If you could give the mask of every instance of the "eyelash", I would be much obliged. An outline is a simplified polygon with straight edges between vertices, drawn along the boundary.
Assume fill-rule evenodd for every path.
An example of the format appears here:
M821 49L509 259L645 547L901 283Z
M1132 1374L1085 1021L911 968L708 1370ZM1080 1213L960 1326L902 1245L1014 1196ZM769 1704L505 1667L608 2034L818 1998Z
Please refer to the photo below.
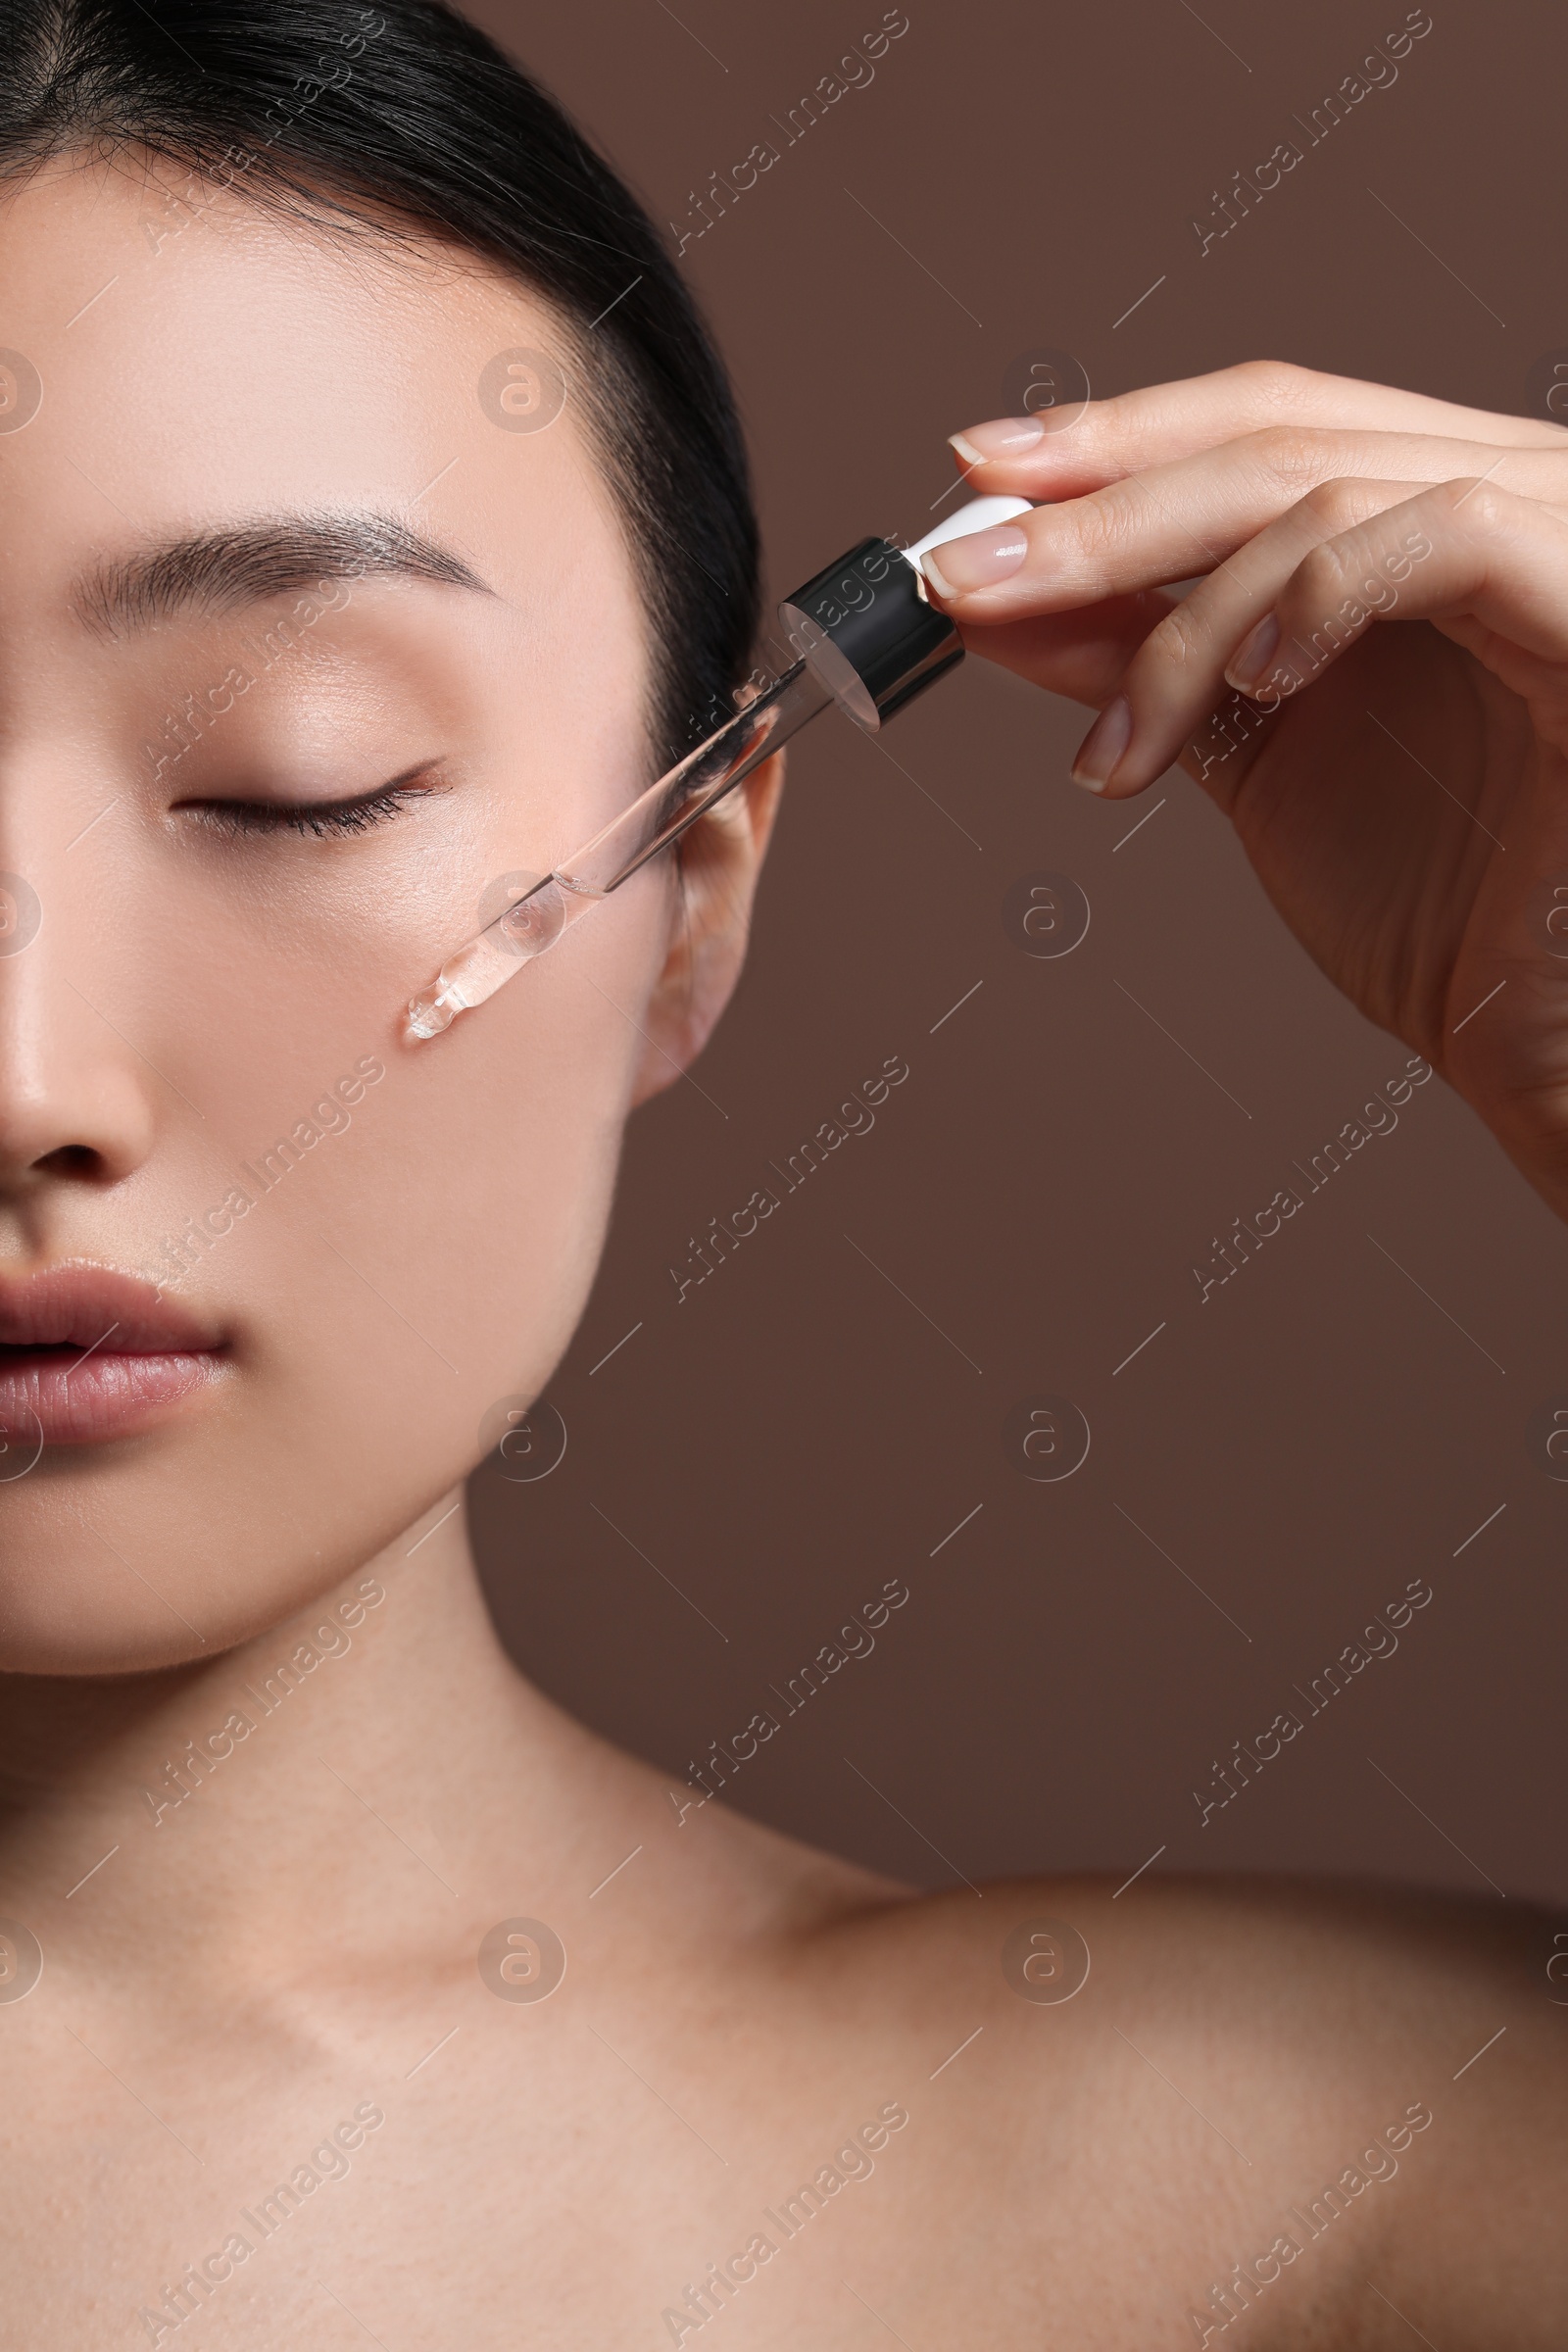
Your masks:
M285 831L319 839L360 834L399 817L410 803L443 788L432 783L413 784L398 780L353 800L313 804L216 802L185 804L205 823L233 837L245 834L274 834Z

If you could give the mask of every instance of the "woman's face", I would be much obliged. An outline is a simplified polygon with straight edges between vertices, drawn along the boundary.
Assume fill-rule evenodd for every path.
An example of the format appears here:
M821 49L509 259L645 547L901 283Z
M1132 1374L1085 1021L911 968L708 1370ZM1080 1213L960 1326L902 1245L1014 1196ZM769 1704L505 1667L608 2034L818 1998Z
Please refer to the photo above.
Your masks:
M411 270L270 221L236 195L134 173L58 165L0 204L0 1668L43 1673L123 1672L210 1654L307 1603L417 1518L497 1440L497 1408L535 1396L564 1349L593 1278L627 1107L670 1073L715 1013L736 957L710 956L678 1014L670 861L660 860L442 1039L404 1044L402 1006L499 906L504 876L537 878L648 782L646 632L626 543L569 380L580 371L548 309L480 265L430 256ZM506 372L518 350L546 354L569 379L563 413L532 430L527 376ZM391 789L353 818L279 821L279 812ZM726 894L742 918L762 818Z

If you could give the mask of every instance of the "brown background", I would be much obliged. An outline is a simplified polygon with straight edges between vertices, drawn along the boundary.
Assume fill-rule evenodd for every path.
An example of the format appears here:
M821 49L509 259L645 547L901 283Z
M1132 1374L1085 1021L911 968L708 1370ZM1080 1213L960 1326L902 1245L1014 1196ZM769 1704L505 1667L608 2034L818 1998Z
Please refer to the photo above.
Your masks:
M536 1485L476 1475L473 1517L497 1616L525 1668L584 1719L682 1778L893 1576L911 1593L878 1638L734 1778L734 1801L765 1822L915 1880L1088 1866L1348 1871L1568 1901L1561 1703L1568 1493L1530 1451L1530 1416L1568 1382L1568 1238L1438 1081L1205 1305L1189 1269L1238 1213L1250 1215L1406 1058L1334 994L1271 913L1220 817L1180 775L1130 808L1097 806L1066 780L1083 715L973 662L872 744L830 715L801 744L740 997L694 1076L633 1121L612 1244L580 1335L550 1392L570 1432L562 1467ZM1015 357L1040 344L1074 352L1102 394L1268 355L1516 412L1540 400L1540 358L1568 342L1560 150L1568 25L1555 8L1432 1L1433 30L1236 232L1201 256L1191 222L1237 168L1250 169L1405 16L1399 1L1323 0L1313 10L908 2L909 30L681 260L734 370L755 453L773 598L867 530L918 535L951 477L946 432L1016 407ZM882 15L876 2L583 0L561 12L486 0L474 11L564 102L663 221L696 226L690 193L738 162ZM1236 1802L1200 1830L1193 1793L1414 1576L1435 1588L1395 1655L1369 1667ZM877 1116L681 1304L667 1270L891 1054L911 1067ZM1029 1483L1003 1449L1008 1409L1046 1392L1074 1398L1094 1432L1088 1461L1065 1483ZM1003 924L1008 886L1038 868L1074 876L1094 908L1083 946L1059 961L1020 953Z

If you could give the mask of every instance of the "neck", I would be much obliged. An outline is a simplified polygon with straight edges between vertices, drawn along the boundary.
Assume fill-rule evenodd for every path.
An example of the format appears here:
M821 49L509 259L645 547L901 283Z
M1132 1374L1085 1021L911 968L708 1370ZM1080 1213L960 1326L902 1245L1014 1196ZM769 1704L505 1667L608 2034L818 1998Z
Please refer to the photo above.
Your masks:
M479 1590L458 1493L310 1607L219 1657L155 1674L109 1679L5 1678L0 1725L0 1915L23 1922L57 1968L111 1975L130 1995L180 1998L204 1981L224 2001L242 1986L314 1981L354 1970L357 1950L446 1948L467 1927L468 1888L480 1886L502 1835L511 1854L548 1873L581 1828L581 1755L596 1743L521 1679L500 1648Z

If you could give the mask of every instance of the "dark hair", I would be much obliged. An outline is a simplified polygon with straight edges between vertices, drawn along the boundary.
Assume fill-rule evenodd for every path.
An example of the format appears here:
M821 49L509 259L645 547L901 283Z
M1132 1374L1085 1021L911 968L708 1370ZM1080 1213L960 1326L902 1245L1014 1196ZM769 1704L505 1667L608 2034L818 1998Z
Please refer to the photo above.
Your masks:
M745 451L728 384L692 301L644 211L555 104L488 37L437 0L0 0L0 176L15 176L66 151L153 153L328 231L405 243L422 229L501 264L559 312L574 346L571 375L621 508L652 627L655 668L651 728L661 757L681 754L729 712L758 626L758 541Z

